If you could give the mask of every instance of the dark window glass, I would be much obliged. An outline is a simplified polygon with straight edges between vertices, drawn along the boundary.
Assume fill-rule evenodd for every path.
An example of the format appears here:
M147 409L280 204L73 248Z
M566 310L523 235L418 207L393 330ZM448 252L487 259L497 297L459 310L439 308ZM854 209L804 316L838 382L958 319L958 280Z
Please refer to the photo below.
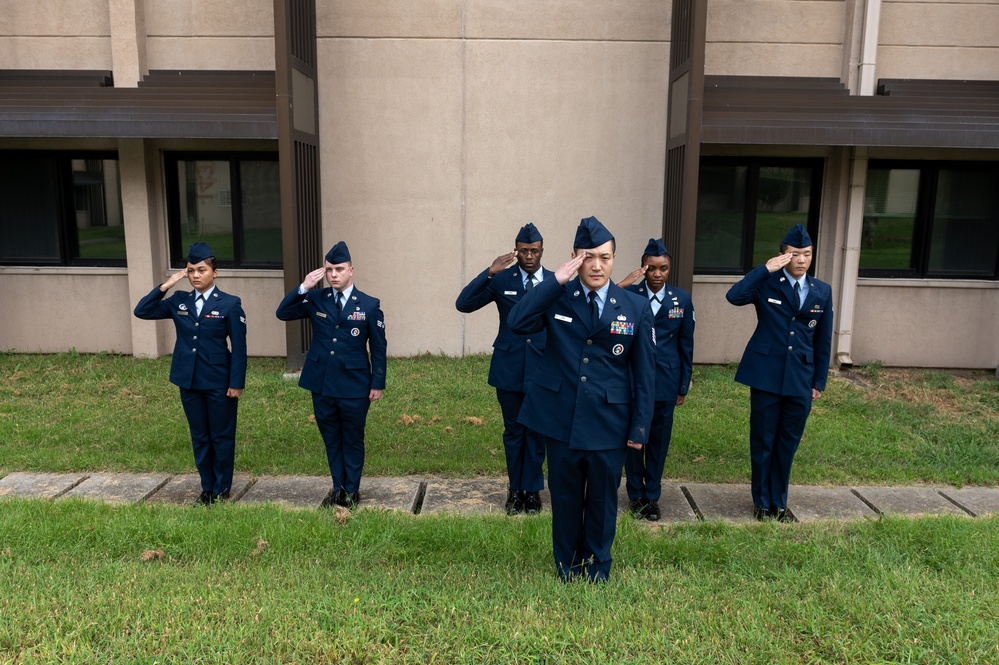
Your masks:
M0 232L0 262L17 265L125 265L124 232L117 158L104 154L49 152L0 152Z
M861 275L873 277L927 277L996 279L999 275L999 166L991 163L892 162L872 161L868 167L860 261Z
M763 263L778 253L780 243L789 228L798 223L805 225L813 236L816 231L821 181L821 163L817 160L780 160L704 158L700 165L695 243L695 272L699 274L742 274Z
M172 264L181 268L188 249L193 242L207 242L212 248L220 265L228 267L280 268L282 260L279 166L275 154L171 154L167 156L168 187Z

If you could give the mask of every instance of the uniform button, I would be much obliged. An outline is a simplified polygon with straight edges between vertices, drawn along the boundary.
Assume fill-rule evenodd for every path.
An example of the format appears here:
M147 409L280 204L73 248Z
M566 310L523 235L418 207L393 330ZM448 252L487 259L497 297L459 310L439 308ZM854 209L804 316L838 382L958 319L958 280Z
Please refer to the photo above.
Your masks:
M332 341L333 343L337 343L337 338L333 338Z
M195 325L195 327L198 327L199 325L200 324L196 322Z
M587 377L586 376L582 376L580 380L580 381L585 383L587 381Z
M791 321L793 322L796 321L796 317L792 317Z
M331 350L330 355L335 355L335 353L336 352L332 351Z
M588 339L586 343L588 344L586 345L592 345L593 342L592 339Z
M197 338L196 334L194 337L193 335L193 339L196 340Z
M197 351L197 349L196 348L192 348L192 352L196 353Z
M793 350L793 346L788 346L788 350Z
M794 331L791 331L790 334L790 336L794 336L795 335Z
M340 327L341 326L337 325L336 324L335 329L339 329Z
M528 344L529 344L533 341L531 339L527 339L526 342Z
M587 364L589 363L589 359L588 358L584 358L582 362L585 364Z

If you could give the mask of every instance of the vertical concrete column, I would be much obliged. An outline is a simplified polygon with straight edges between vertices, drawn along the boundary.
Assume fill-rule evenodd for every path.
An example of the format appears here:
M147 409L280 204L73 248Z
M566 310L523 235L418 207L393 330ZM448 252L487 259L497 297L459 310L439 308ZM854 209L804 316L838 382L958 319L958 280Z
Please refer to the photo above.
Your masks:
M112 64L115 87L136 87L143 76L148 74L146 52L146 31L144 19L144 0L108 0L110 17Z
M838 367L852 366L852 331L854 326L859 272L859 259L863 225L868 159L866 147L854 148L850 166L850 178L847 204L846 227L844 242L842 247L843 259L841 278L839 286L840 296L839 300L840 308L836 315L837 320L835 362Z
M879 27L881 11L881 0L866 0L863 18L863 28L861 46L860 61L858 65L859 94L863 96L875 95L876 89L876 65L879 35Z
M123 217L126 239L126 256L128 267L128 289L131 308L157 284L164 282L164 274L167 268L166 231L157 197L159 190L159 169L156 151L150 148L148 142L142 139L119 139L118 143ZM132 354L137 357L157 357L165 352L166 323L145 321L131 317Z

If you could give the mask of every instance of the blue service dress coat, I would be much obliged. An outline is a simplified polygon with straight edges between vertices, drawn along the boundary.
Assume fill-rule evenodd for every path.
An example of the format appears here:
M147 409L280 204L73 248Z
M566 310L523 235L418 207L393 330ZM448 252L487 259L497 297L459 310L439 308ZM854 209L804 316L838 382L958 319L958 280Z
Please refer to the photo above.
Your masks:
M687 395L691 381L695 323L694 310L690 293L684 289L666 284L663 293L664 300L654 318L656 334L656 380L655 401L676 401L677 395ZM648 299L648 289L646 281L627 287L627 290Z
M287 294L275 312L278 319L288 321L307 318L311 321L313 333L298 385L312 392L335 398L368 398L371 389L384 390L386 379L387 349L385 323L379 300L362 292L355 286L342 311L338 315L334 297L336 291L329 287L300 294L297 287Z
M598 326L592 327L588 304L578 277L561 286L556 279L547 279L524 296L510 312L507 323L513 332L530 335L547 329L546 347L541 364L528 387L520 419L528 428L580 450L606 450L625 447L628 440L643 444L648 441L655 391L655 333L651 309L647 301L611 283Z
M247 362L246 339L246 318L239 298L221 291L216 287L203 307L201 317L197 316L195 301L198 291L176 291L168 297L157 286L138 303L134 310L135 317L148 320L172 319L177 333L173 354L169 380L180 388L192 390L244 389Z
M828 284L807 274L809 292L800 310L795 306L796 295L783 269L771 274L764 265L754 269L728 291L726 298L733 305L754 305L757 315L757 327L748 343L734 380L756 389L782 396L811 397L812 390L825 391L829 371L833 322L832 291Z
M503 390L525 393L525 380L532 376L540 363L546 341L546 335L544 330L528 335L517 334L510 329L507 320L510 311L526 293L522 279L522 272L517 264L489 278L488 268L475 277L460 293L455 303L456 309L464 313L471 313L495 302L499 315L499 328L493 344L493 350L488 377L488 385ZM554 273L542 267L543 283L554 278Z

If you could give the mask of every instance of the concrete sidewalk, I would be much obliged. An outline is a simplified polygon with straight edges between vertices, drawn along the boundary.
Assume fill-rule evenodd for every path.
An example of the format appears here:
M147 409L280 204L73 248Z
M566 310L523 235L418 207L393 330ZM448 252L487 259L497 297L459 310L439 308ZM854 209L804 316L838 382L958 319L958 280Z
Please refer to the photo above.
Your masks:
M826 519L874 518L883 513L911 516L948 514L975 517L999 512L999 488L897 487L864 486L842 487L792 486L789 493L791 511L802 522ZM57 499L76 497L118 503L154 503L193 504L201 491L197 474L72 473L68 474L13 472L0 479L0 497L15 497ZM383 508L415 513L446 513L469 514L502 513L507 490L504 478L446 479L431 477L363 477L361 485L361 508ZM664 483L661 505L662 523L716 520L731 522L752 522L752 504L748 484ZM242 503L275 503L295 508L317 508L331 486L327 476L235 476L232 489L232 501ZM622 482L619 504L623 512L628 504ZM546 509L551 503L546 489L542 494Z

